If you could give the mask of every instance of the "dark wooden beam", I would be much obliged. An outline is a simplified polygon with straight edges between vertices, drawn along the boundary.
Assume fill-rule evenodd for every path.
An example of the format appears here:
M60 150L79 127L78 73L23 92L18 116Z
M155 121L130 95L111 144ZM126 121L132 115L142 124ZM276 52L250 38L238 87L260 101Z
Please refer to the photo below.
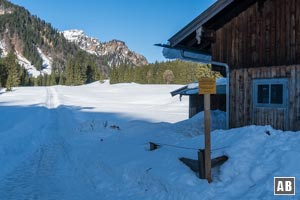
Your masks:
M193 39L189 41L186 45L189 49L190 48L196 45L197 45L197 41L195 36Z

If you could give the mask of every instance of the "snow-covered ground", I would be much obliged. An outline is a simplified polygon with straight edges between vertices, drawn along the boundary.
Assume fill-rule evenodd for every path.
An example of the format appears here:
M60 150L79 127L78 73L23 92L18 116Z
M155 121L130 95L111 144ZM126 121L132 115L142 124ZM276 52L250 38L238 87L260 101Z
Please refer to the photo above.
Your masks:
M5 43L5 42L0 40L0 48L1 52L0 56L2 57L6 57L8 53L7 51L7 47Z
M31 62L24 57L21 53L17 52L16 53L18 60L19 65L20 65L26 69L30 76L35 77L35 78L39 76L39 75L43 75L45 74L50 75L52 71L52 63L51 58L47 57L41 50L42 49L37 48L38 51L43 61L42 65L42 69L41 71L37 70L35 66L31 64Z
M181 87L177 85L154 85L122 84L110 85L106 82L74 87L67 86L15 88L13 92L0 94L0 199L62 199L66 200L87 199L102 199L106 200L121 199L171 199L273 199L273 176L295 176L298 182L300 175L300 132L284 132L273 129L269 126L262 127L252 126L229 130L216 130L212 132L212 157L227 155L230 159L219 168L213 170L213 181L210 185L204 180L200 180L195 173L179 161L179 157L198 158L196 149L203 148L202 122L203 112L188 121L188 99L184 97L181 103L178 98L172 98L169 92ZM224 122L224 113L217 111L212 113L213 128L221 128ZM189 147L189 150L164 146L155 151L149 151L149 141L178 146ZM296 188L296 196L300 193Z
M39 54L43 61L42 64L42 72L43 74L47 74L50 75L52 71L52 62L51 58L46 56L42 51L40 48L37 48Z
M32 65L30 61L26 59L23 55L17 52L16 53L18 60L19 65L25 68L29 74L31 76L36 78L37 77L42 74L41 71L39 71Z

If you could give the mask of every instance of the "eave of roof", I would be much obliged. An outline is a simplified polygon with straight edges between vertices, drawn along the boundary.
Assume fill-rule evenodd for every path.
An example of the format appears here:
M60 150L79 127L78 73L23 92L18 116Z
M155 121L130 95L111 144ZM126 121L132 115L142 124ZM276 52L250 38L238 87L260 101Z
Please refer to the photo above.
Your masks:
M194 88L189 88L186 86L183 87L171 92L171 96L173 97L177 95L187 96L192 95L198 95L199 93L199 89L198 87ZM226 94L226 85L217 85L216 88L216 94Z
M198 82L193 82L195 83L191 83L173 91L171 93L172 96L181 95L194 95L199 93ZM226 94L226 89L227 79L225 78L218 78L216 81L216 94Z
M215 16L234 1L235 0L219 0L202 13L196 18L182 29L168 40L170 42L170 46L174 47L175 46L181 41L189 35L191 34L198 29L204 24L214 17Z

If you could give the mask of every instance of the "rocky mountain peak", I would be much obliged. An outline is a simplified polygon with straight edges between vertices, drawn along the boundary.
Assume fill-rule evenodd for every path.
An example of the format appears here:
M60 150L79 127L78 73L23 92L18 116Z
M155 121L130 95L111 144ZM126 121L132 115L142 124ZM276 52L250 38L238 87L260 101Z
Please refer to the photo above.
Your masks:
M77 41L79 39L84 38L85 35L83 31L81 30L73 29L75 30L62 31L64 32L62 32L65 37L66 38L71 41L74 42L72 41Z
M82 49L92 54L99 56L105 56L109 57L108 63L110 67L119 66L122 64L126 64L135 66L139 66L148 64L148 63L145 57L130 50L127 46L124 41L114 39L108 42L102 42L95 38L87 36L83 30L71 30L63 31L62 33L67 40L75 43Z

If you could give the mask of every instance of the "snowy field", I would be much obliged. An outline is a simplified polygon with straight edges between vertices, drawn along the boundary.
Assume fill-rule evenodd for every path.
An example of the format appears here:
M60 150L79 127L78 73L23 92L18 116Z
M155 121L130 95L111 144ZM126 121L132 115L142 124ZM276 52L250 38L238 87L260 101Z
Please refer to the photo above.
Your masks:
M165 200L228 199L273 199L273 176L296 176L296 195L293 199L299 199L300 159L300 132L284 132L273 129L269 126L262 127L252 126L225 131L220 129L212 132L212 158L226 154L230 159L219 168L213 169L213 181L210 185L204 180L200 180L195 173L179 161L179 157L198 158L196 149L203 148L202 122L203 118L202 112L188 121L188 99L184 97L181 103L178 98L172 98L170 92L180 87L179 85L152 85L124 84L110 85L106 82L74 87L65 86L16 88L10 93L0 92L0 200L41 200L92 200L96 199L107 200L121 199L126 200L148 199L153 200L161 199ZM225 124L224 113L216 111L212 113L213 128L220 128ZM164 146L155 151L149 151L149 141L185 147L190 149L182 149Z

